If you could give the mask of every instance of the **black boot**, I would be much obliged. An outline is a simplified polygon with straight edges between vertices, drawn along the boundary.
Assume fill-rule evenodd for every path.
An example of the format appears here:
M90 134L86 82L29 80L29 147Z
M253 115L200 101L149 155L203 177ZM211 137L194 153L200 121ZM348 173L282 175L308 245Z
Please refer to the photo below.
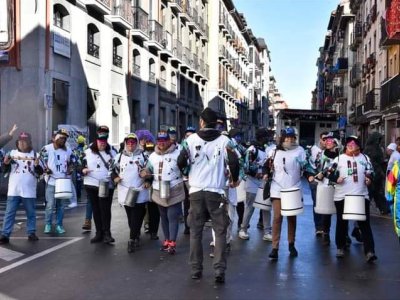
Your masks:
M363 241L362 234L360 228L355 226L352 231L351 236L355 238L357 242L362 243Z
M104 238L103 241L105 244L109 244L115 242L115 240L111 235L110 231L106 231L104 234Z
M103 233L101 232L96 232L95 236L90 240L90 243L98 243L103 241Z
M297 257L298 255L298 253L294 245L294 243L289 243L289 247L290 257Z
M128 242L127 252L130 253L134 252L135 250L134 244L134 240L130 239Z
M140 243L139 238L137 238L133 240L133 246L136 250L137 249L140 247Z

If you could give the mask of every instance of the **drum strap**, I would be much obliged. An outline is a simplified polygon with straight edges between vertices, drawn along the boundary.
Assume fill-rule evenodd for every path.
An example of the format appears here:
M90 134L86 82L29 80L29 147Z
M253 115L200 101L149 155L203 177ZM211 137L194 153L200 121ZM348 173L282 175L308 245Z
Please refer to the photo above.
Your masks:
M99 151L98 154L107 170L109 169L109 163L107 163Z

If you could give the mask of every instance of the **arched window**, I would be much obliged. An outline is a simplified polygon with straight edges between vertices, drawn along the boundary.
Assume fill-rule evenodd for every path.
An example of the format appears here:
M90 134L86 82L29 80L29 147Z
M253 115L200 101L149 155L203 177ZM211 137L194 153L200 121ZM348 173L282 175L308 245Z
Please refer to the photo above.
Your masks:
M118 38L114 38L113 41L113 65L117 67L122 68L122 61L123 47L121 42Z
M133 51L133 74L140 77L141 71L141 61L140 52L136 49L134 50Z
M97 27L93 24L88 24L87 35L87 53L92 56L98 58L99 58L100 46L100 33Z
M155 67L155 63L154 59L150 59L149 62L149 82L155 83L156 81Z
M160 69L160 82L161 86L166 87L166 70L164 66L161 66Z
M69 13L65 7L63 5L59 4L55 4L53 7L53 25L57 27L61 28L67 31L70 31L70 17Z
M175 72L171 72L171 92L176 93L177 91L177 77Z

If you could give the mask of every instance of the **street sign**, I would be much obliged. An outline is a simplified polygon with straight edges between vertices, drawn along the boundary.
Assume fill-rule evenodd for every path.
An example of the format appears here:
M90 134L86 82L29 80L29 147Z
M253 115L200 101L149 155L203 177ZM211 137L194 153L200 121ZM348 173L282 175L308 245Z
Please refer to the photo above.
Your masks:
M44 105L45 109L51 109L53 106L53 97L50 95L45 94L44 97Z

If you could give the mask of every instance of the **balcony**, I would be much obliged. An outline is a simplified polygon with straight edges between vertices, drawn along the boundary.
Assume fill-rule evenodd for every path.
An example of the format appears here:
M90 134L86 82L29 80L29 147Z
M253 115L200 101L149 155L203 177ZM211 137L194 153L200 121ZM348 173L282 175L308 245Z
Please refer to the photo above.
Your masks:
M376 97L375 90L372 90L368 92L365 97L365 101L364 112L366 113L370 111L373 111L378 109L376 101Z
M338 74L342 74L347 73L348 67L348 58L346 57L339 57L337 60L336 66L335 69L336 69Z
M122 68L122 61L123 61L122 57L116 54L114 54L113 57L113 61L112 61L114 66L121 68Z
M154 83L156 83L156 76L155 72L151 71L149 73L149 82Z
M173 42L173 46L172 50L173 56L171 59L171 62L175 61L179 63L183 62L182 61L182 43L178 39L174 39Z
M174 13L182 13L183 9L183 5L185 1L186 0L171 0L169 4L169 5L171 9Z
M131 30L132 36L140 39L146 42L149 38L149 25L148 14L142 8L138 7L134 7L132 8L133 18L133 29Z
M375 51L374 53L373 51L373 54L372 52L368 58L367 58L366 62L366 66L369 71L374 72L375 67L376 63Z
M140 77L141 73L141 66L137 64L134 63L133 66L133 75L138 76L136 77Z
M380 104L381 110L388 108L392 106L397 105L399 104L400 96L400 75L396 75L382 84L381 87L381 100Z
M356 51L359 45L362 43L363 35L362 31L363 31L361 22L360 21L356 21L354 25L353 31L351 34L351 41L350 48L352 51Z
M188 0L185 0L181 1L182 8L182 12L180 14L179 12L179 16L183 21L187 22L190 22L191 20L191 10L190 1Z
M355 64L351 69L350 74L350 87L354 88L358 86L361 82L361 70L359 64Z
M172 34L167 31L163 31L163 35L162 44L164 47L165 48L161 50L160 54L168 58L173 56L173 47Z
M110 17L110 21L117 24L126 29L131 29L133 22L133 17L131 9L131 1L129 0L119 0L119 5L115 5L113 8L112 13L109 17Z
M362 105L358 105L356 108L356 118L362 117L364 114L364 104L360 104Z
M99 49L100 49L99 45L94 44L89 42L88 45L87 53L92 56L96 58L99 58Z
M195 8L191 8L190 15L191 18L190 19L188 23L187 22L188 27L193 29L199 31L198 20L198 13L196 9Z
M189 68L191 64L191 52L189 48L185 47L183 48L182 63L181 68L184 69L189 69Z
M161 24L155 20L149 20L149 39L147 42L148 47L150 48L154 48L156 51L164 49L165 45L166 45L166 41L163 40L163 28Z
M346 88L343 86L336 86L336 84L333 88L333 96L335 100L336 103L344 103L347 98L347 88Z
M228 19L225 13L221 12L219 16L219 26L222 32L228 32Z
M83 2L86 6L91 8L96 11L104 15L110 15L111 13L111 0L83 0Z

